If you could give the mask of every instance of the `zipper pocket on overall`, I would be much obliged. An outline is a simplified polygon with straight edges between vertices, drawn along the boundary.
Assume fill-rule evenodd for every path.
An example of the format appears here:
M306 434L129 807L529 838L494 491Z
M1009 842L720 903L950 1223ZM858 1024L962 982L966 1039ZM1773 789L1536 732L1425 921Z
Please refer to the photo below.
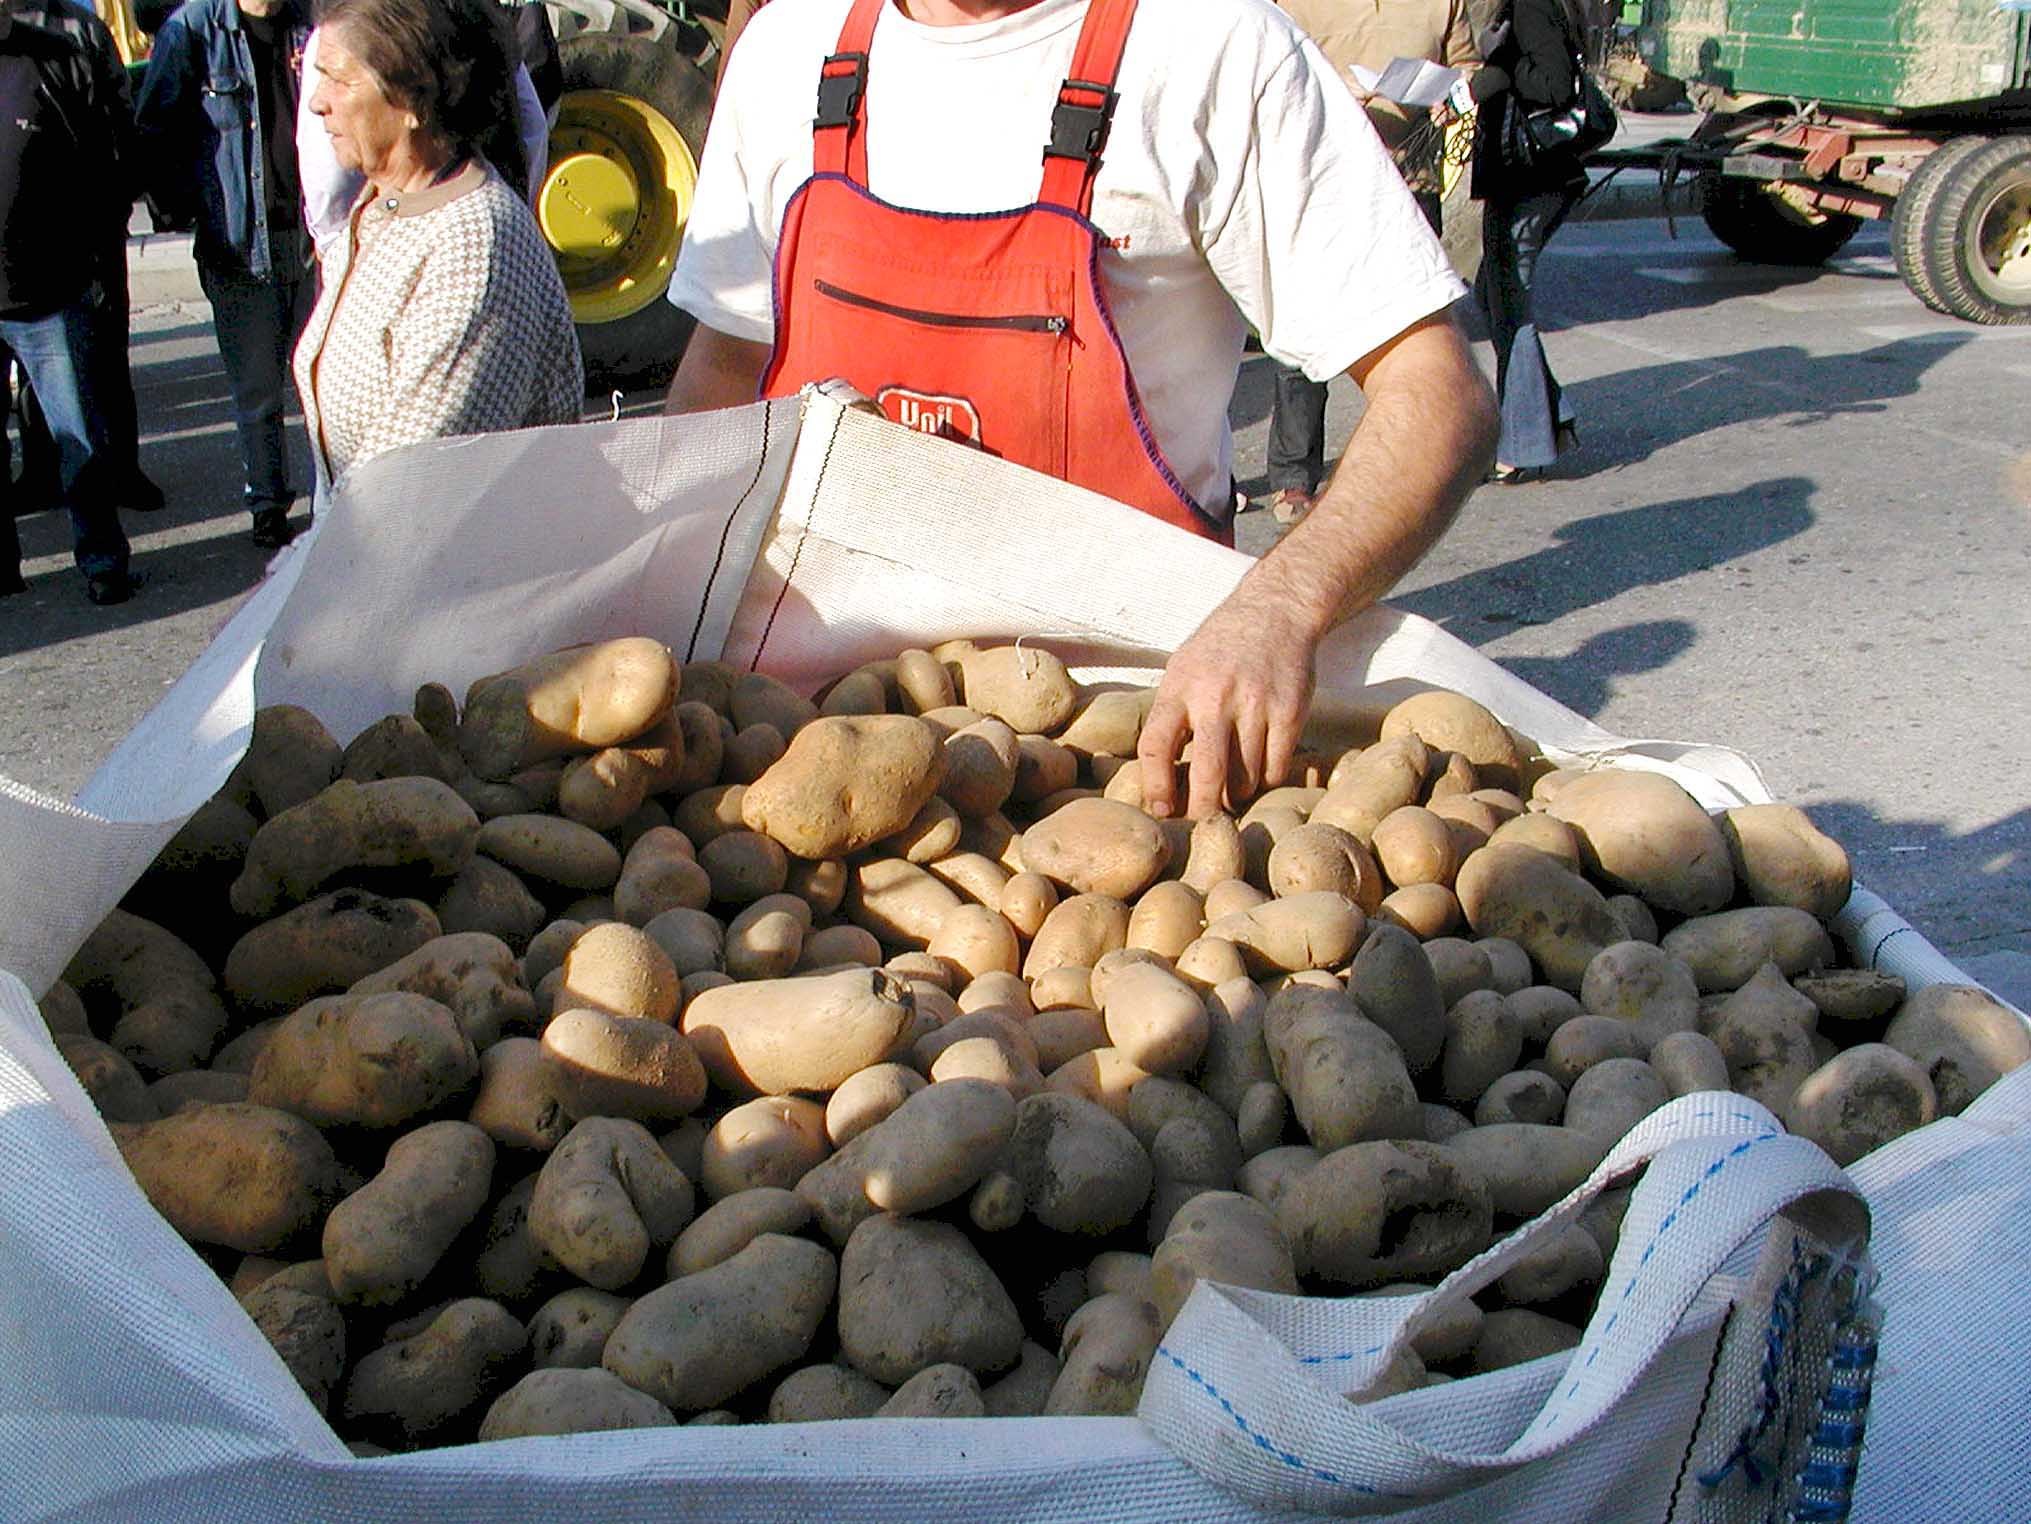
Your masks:
M1045 333L1062 336L1069 328L1069 319L1063 315L1049 314L978 315L931 311L897 305L839 287L823 279L813 279L813 290L841 303L929 326Z

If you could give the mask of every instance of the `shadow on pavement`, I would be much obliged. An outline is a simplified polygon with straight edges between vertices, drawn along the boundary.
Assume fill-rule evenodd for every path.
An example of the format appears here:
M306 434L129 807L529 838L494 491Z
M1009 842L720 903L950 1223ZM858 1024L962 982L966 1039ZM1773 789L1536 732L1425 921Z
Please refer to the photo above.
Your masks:
M1555 531L1557 543L1515 560L1391 597L1391 605L1433 620L1470 645L1482 645L1520 626L1543 624L1609 600L1632 588L1662 584L1767 548L1804 532L1815 520L1810 504L1815 484L1803 477L1782 477L1751 483L1736 491L1678 499L1572 520ZM1619 671L1649 670L1683 649L1690 636L1669 651L1675 620L1637 628ZM1583 714L1599 707L1560 690L1545 672L1522 674Z
M1832 801L1807 807L1816 824L1848 849L1856 879L1909 917L1908 907L1924 906L1922 933L1951 956L1970 955L2000 947L2020 946L2031 933L2031 901L2024 897L2025 868L2031 861L2031 810L2021 809L1972 830L1958 832L1941 821L1890 819L1855 801ZM1998 918L1999 901L2018 907Z
M1698 217L1679 219L1680 238L1673 240L1659 222L1657 237L1621 243L1584 234L1585 222L1577 218L1555 235L1540 263L1535 293L1548 332L1586 322L1630 320L1714 305L1724 300L1778 295L1819 284L1825 296L1903 288L1891 264L1887 235L1865 231L1823 265L1787 266L1750 262L1714 242ZM1909 317L1929 316L1914 295L1909 301ZM1897 307L1880 308L1886 318L1899 316Z

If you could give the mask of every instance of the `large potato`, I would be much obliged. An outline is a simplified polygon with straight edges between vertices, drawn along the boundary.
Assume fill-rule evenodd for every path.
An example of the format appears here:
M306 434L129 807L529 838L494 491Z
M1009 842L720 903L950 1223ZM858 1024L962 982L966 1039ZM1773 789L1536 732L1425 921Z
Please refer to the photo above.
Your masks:
M1765 963L1774 963L1786 977L1823 968L1835 962L1835 946L1822 924L1808 912L1793 907L1769 906L1724 911L1686 919L1662 937L1659 946L1691 968L1701 994L1734 991L1746 984Z
M441 934L438 919L428 906L416 900L389 899L354 888L321 896L258 925L239 938L227 956L224 981L237 1009L247 1015L285 1013L317 995L345 991L357 980L407 956Z
M1331 1151L1284 1193L1274 1214L1299 1269L1337 1285L1358 1289L1406 1279L1440 1279L1488 1246L1492 1232L1493 1210L1488 1189L1470 1165L1442 1147L1413 1140L1363 1142Z
M749 786L741 801L741 818L750 829L766 833L792 854L809 859L833 858L859 850L906 828L935 792L944 774L946 757L935 732L921 720L904 715L822 717L799 729L782 757Z
M1109 799L1078 799L1053 812L1023 834L1021 850L1023 867L1069 887L1074 894L1098 894L1122 901L1132 900L1157 879L1170 859L1170 844L1160 824L1138 809Z
M1528 847L1490 844L1466 857L1454 886L1469 924L1479 937L1502 937L1523 947L1551 985L1577 993L1588 965L1603 948L1626 939L1624 930L1597 889L1553 858Z
M977 1373L1003 1370L1016 1362L1024 1338L1021 1319L1005 1288L964 1233L949 1225L885 1213L861 1223L848 1240L840 1260L838 1322L841 1351L850 1364L879 1382L899 1385L930 1366L953 1362Z
M965 702L970 708L1002 720L1018 733L1054 734L1072 718L1079 701L1079 690L1062 660L1057 655L1030 644L971 650L961 655Z
M458 736L460 751L476 775L497 781L547 759L616 745L641 735L660 719L678 699L679 669L666 646L645 637L627 637L555 651L517 668L477 681L467 693Z
M1329 890L1319 890L1271 900L1245 911L1220 916L1208 924L1205 935L1235 944L1251 971L1258 974L1332 968L1348 964L1361 942L1366 922L1360 907L1345 895Z
M600 1290L618 1291L636 1281L654 1250L665 1250L691 1220L696 1202L691 1182L640 1123L618 1119L593 1117L579 1121L550 1155L537 1175L528 1207L528 1225L531 1238L578 1279Z
M1720 823L1735 872L1755 904L1798 907L1822 921L1829 921L1846 903L1852 888L1851 866L1845 851L1816 827L1804 811L1789 805L1772 803L1739 807L1724 812Z
M915 996L906 983L881 970L855 969L820 975L724 986L699 992L684 1011L680 1028L693 1044L713 1081L732 1095L777 1095L805 1091L830 1091L854 1073L889 1057L915 1022Z
M1933 1086L1941 1115L1957 1115L1999 1078L2031 1060L2031 1029L1985 990L1975 986L1933 985L1913 992L1901 1006L1884 1034L1884 1042L1922 1066Z
M364 784L337 781L307 801L270 818L255 835L241 873L229 892L233 909L244 916L264 916L309 898L338 875L363 870L407 869L421 878L449 878L457 873L471 856L481 828L475 812L446 784L434 778L406 777Z
M478 1128L464 1122L444 1121L429 1124L401 1137L389 1149L381 1172L334 1208L323 1229L322 1252L331 1287L338 1301L382 1307L402 1301L422 1285L460 1234L486 1208L496 1153L491 1139Z
M959 1078L929 1084L909 1095L894 1111L853 1138L799 1179L795 1188L829 1236L842 1245L861 1222L882 1211L906 1213L932 1210L967 1193L994 1164L1015 1128L1018 1106L1004 1088L980 1078Z
M1293 1113L1314 1145L1328 1151L1361 1141L1421 1136L1417 1094L1394 1039L1360 1014L1354 1000L1342 992L1293 983L1270 999L1263 1018L1265 1039L1279 1082L1290 1097Z
M161 1075L194 1068L211 1056L229 1021L212 972L199 954L171 932L149 920L116 908L93 930L65 969L64 981L101 1020L100 1031L110 1029L108 1041L146 1075Z
M288 1110L320 1126L397 1127L469 1090L480 1075L478 1052L449 1008L423 995L399 990L382 993L325 997L309 1002L278 1023L254 1063L248 1097L256 1104Z
M312 1125L291 1113L252 1103L227 1103L181 1112L153 1122L112 1127L114 1139L141 1190L172 1227L187 1239L256 1254L276 1252L316 1227L339 1194L339 1167L330 1144Z
M1455 753L1465 759L1481 785L1510 790L1520 787L1522 762L1513 736L1499 718L1476 701L1455 692L1437 689L1398 702L1383 718L1379 734L1384 741L1405 735L1415 735L1434 751Z
M550 1070L553 1090L571 1115L621 1117L653 1125L666 1125L692 1113L704 1099L707 1075L686 1037L662 1021L587 1009L562 1011L545 1026L540 1048Z
M1587 868L1614 886L1640 896L1648 903L1687 917L1722 910L1734 895L1734 875L1727 843L1713 819L1681 786L1660 774L1630 769L1603 769L1587 773L1560 790L1548 806L1548 813L1575 829Z

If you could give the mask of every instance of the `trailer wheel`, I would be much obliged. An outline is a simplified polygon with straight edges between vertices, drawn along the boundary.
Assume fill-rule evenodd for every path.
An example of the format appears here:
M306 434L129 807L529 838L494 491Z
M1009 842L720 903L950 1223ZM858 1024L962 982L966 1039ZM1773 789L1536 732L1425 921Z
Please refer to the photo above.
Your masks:
M1932 240L1933 213L1948 169L1990 140L1977 136L1954 137L1933 151L1919 163L1894 201L1891 222L1892 249L1898 273L1908 288L1929 308L1943 313L1948 310L1934 283L1924 252Z
M1747 262L1801 267L1823 263L1854 236L1862 220L1850 214L1811 212L1772 192L1761 181L1706 171L1698 181L1698 203L1704 219L1714 235Z
M701 70L677 49L675 36L584 30L559 44L564 88L549 141L549 169L535 199L539 222L556 256L577 325L589 391L661 384L668 381L688 337L690 320L663 300L696 187L698 159L711 113L712 90Z
M2031 323L2031 135L2015 135L1984 141L1943 168L1926 227L1922 258L1943 310L1967 320L1990 325Z

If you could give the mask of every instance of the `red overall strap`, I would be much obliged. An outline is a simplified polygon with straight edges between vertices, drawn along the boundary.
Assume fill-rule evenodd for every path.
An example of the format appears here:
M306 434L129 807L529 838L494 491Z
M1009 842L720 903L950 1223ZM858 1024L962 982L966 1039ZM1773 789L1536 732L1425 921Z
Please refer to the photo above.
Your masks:
M1066 81L1062 83L1052 118L1050 140L1046 148L1039 203L1067 208L1083 217L1089 214L1093 187L1117 98L1114 87L1121 57L1136 8L1136 0L1091 0Z
M818 89L818 108L814 123L814 174L846 174L855 184L865 187L867 180L865 101L869 49L874 31L887 0L855 0L842 26L836 50L823 64Z

